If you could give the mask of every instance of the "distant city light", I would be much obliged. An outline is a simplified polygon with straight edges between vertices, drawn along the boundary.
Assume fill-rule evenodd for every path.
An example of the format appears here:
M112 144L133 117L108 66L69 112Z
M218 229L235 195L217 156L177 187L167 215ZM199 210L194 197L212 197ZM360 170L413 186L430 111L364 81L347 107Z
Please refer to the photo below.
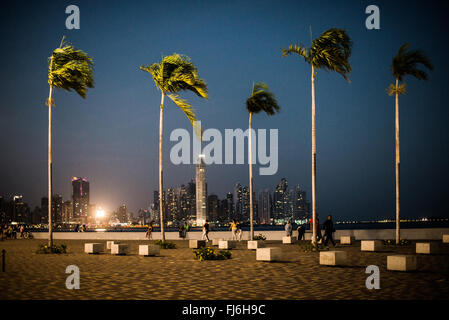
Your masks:
M99 218L103 218L105 215L105 211L101 209L98 209L96 212L96 217Z

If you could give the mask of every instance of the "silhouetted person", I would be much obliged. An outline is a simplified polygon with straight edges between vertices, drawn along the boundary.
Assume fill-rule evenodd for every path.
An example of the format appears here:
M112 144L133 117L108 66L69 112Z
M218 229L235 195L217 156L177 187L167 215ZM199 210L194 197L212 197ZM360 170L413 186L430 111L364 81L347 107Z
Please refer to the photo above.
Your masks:
M324 237L324 245L327 246L329 239L335 248L335 242L333 238L333 232L335 232L334 226L332 221L332 217L333 216L329 215L327 220L324 222L323 227L325 232Z
M305 240L305 229L304 225L299 225L297 229L298 233L298 240Z

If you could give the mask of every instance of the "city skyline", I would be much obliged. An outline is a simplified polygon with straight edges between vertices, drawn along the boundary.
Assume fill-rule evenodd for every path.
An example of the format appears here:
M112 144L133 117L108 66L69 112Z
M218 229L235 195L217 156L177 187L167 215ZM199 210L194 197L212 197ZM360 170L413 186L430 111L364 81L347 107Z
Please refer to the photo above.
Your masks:
M449 174L448 127L447 91L444 86L448 64L445 57L447 43L436 42L428 34L436 34L444 24L447 4L437 2L430 5L414 1L378 2L381 12L381 30L367 30L364 25L367 2L341 5L331 1L303 2L286 2L274 8L272 3L261 1L256 10L248 3L191 4L182 14L174 12L170 22L160 18L168 5L161 2L137 3L121 9L101 1L81 3L81 29L68 31L64 24L65 3L29 3L25 11L17 4L10 3L2 8L0 19L3 23L2 36L5 46L0 59L5 76L2 81L1 126L0 194L5 196L22 195L30 205L38 205L46 189L46 129L47 59L64 34L71 43L87 51L95 61L95 87L89 91L87 100L55 91L53 193L69 199L71 186L66 182L74 175L88 177L91 182L91 202L104 205L109 211L126 202L133 213L149 204L153 190L157 190L157 131L159 95L149 77L138 70L138 66L158 61L160 56L176 52L188 54L198 67L200 74L208 83L210 99L204 102L186 93L205 129L247 128L247 115L243 105L252 81L266 81L279 100L283 111L272 119L262 116L257 119L256 128L279 128L279 170L274 176L254 176L255 191L271 188L283 177L302 186L310 196L310 95L309 70L304 62L294 58L282 59L280 49L293 42L308 44L310 25L315 36L333 26L345 28L354 42L350 86L335 75L319 72L317 82L318 214L330 212L343 219L394 218L394 99L384 91L392 81L391 59L404 42L410 42L413 48L424 49L436 66L428 81L406 80L409 94L401 96L401 215L411 217L448 215ZM170 148L169 133L179 127L192 131L189 123L173 104L167 103L164 142L164 182L167 187L177 185L195 176L195 165L173 165L168 161ZM209 193L225 196L237 182L248 185L247 165L212 165L207 167ZM28 12L34 12L36 17L31 19ZM32 28L38 22L41 28Z

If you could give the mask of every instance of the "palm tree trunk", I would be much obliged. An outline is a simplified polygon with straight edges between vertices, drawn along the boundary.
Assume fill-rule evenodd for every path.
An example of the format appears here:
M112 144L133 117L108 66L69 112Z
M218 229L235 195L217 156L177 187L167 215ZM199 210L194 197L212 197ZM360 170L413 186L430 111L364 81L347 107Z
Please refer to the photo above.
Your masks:
M253 216L253 184L252 163L252 141L251 126L252 114L250 111L249 116L249 144L248 142L249 148L248 158L249 162L249 173L250 179L249 183L250 195L250 240L252 241L254 237Z
M396 186L396 244L399 244L400 238L400 161L399 138L399 108L398 95L399 97L398 90L398 79L396 79L396 84L395 107L395 164Z
M313 221L312 226L313 229L312 234L312 243L316 245L316 235L317 237L316 230L316 136L315 117L316 119L315 112L315 90L314 71L314 67L312 64L312 73L311 78L312 86L311 84L312 102L312 217Z
M51 84L50 87L48 102L49 113L48 124L48 225L49 235L48 244L51 249L53 244L52 223L52 95L53 87Z
M163 113L165 93L163 91L162 93L160 109L160 119L159 142L159 199L160 215L160 219L161 237L162 241L165 241L164 222L164 214L163 191L163 177L162 154L162 148L163 126Z

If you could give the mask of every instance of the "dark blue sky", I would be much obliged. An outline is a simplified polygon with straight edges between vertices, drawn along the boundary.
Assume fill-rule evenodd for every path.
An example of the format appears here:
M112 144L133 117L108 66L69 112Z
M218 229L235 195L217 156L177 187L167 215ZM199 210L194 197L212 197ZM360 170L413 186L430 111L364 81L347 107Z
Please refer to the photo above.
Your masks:
M272 117L260 114L253 118L254 128L279 128L279 170L275 176L255 176L255 190L274 188L282 177L286 177L291 185L300 184L307 192L310 201L311 179L311 122L310 67L296 55L282 58L280 48L296 42L310 45L309 26L313 28L314 38L331 27L345 28L354 42L351 64L350 85L339 75L319 71L316 82L318 166L318 211L322 215L332 212L337 219L393 218L395 210L394 145L394 98L387 95L385 89L394 80L391 74L391 61L401 44L408 42L427 53L436 68L427 82L405 77L408 93L400 98L401 162L401 215L410 217L448 215L449 120L447 78L448 66L446 37L448 4L437 1L105 1L2 1L0 8L1 59L0 140L0 195L22 194L27 202L36 206L47 189L47 131L48 111L44 103L48 95L47 58L58 45L62 36L93 57L95 64L95 88L90 90L85 101L74 93L56 91L53 127L54 173L54 191L70 199L72 175L87 177L91 184L91 201L113 211L120 203L126 203L132 212L148 206L158 185L158 133L160 93L149 75L139 70L139 66L159 61L161 56L177 52L190 56L209 86L209 101L202 101L191 93L181 94L193 104L205 128L248 128L248 115L244 103L250 92L253 81L265 81L275 94L282 109L280 114ZM194 178L194 165L173 165L169 162L170 132L177 127L191 130L188 120L172 102L166 100L164 131L165 187L177 186ZM248 165L212 165L207 168L208 191L223 197L238 181L248 186ZM79 5L81 13L81 30L67 30L65 8L71 4ZM367 30L365 8L372 3L380 6L381 30Z

